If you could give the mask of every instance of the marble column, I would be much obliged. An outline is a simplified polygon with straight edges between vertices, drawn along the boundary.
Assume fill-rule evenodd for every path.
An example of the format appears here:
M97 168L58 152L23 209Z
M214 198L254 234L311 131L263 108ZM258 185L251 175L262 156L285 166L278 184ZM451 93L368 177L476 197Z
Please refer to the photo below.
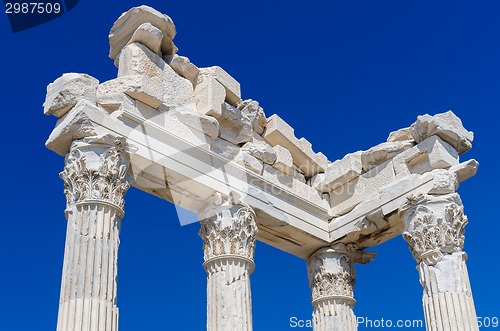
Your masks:
M329 247L324 247L315 252L307 261L309 284L312 292L313 318L313 329L316 331L353 331L357 330L357 319L353 312L353 308L356 302L353 295L353 288L355 281L355 276L354 263L367 263L374 258L375 253L367 253L359 251L355 244L336 244Z
M65 169L59 174L64 181L64 191L67 201L66 215L67 221L67 229L57 329L59 331L118 331L118 310L116 302L117 288L117 258L119 242L120 223L124 213L124 196L129 187L129 178L127 174L127 163L121 148L122 142L115 140L109 142L110 136L105 139L94 139L90 142L78 141L73 142L71 149L65 160Z
M423 195L408 197L407 203L400 209L400 214L405 224L403 236L418 264L417 268L423 288L423 307L427 330L434 331L474 331L479 330L466 264L467 256L462 250L464 243L464 231L467 221L459 195L455 193Z
M246 205L238 204L236 205L218 206L214 215L202 220L199 235L203 239L204 261L203 265L207 273L207 331L252 331L252 307L249 275L254 271L254 264L253 260L257 229L254 210Z

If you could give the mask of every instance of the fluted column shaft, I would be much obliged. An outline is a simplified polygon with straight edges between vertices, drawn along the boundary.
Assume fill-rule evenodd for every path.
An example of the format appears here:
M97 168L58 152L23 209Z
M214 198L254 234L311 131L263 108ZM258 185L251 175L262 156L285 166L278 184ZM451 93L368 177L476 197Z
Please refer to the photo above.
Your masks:
M374 257L374 253L365 253L361 252L353 245L337 244L331 247L324 247L315 252L309 259L307 264L309 283L312 293L311 297L313 306L313 329L316 331L357 331L357 320L353 310L356 301L353 295L353 288L355 281L355 276L354 263L367 263Z
M65 184L67 228L57 329L59 331L118 331L118 309L116 304L117 288L117 261L120 226L123 213L123 197L129 187L128 178L126 174L127 167L123 153L118 146L99 143L86 143L79 141L73 143L71 150L65 159L66 163L64 170L60 175Z
M479 330L466 264L467 255L463 252L465 226L467 221L460 198L455 192L447 194L413 196L408 198L408 202L401 208L400 213L405 223L405 229L403 236L418 264L417 268L423 288L423 306L427 329L431 331L475 331Z
M254 266L253 258L257 229L254 212L249 206L241 205L234 206L219 206L216 214L201 221L200 235L204 242L204 267L207 273L207 331L252 331L252 306L249 275L253 272Z

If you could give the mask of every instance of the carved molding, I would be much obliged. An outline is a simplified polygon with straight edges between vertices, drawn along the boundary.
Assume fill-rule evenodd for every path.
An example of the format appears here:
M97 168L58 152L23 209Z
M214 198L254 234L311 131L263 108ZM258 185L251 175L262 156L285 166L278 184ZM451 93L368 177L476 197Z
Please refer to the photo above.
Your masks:
M80 203L96 201L110 204L117 208L123 212L124 202L124 196L130 186L127 174L127 165L124 154L118 146L110 146L96 145L95 151L92 150L92 145L76 144L74 143L69 153L66 157L64 170L60 173L60 177L64 180L64 191L67 201L67 206Z
M405 221L405 230L402 237L407 241L409 248L417 262L423 261L429 265L433 265L440 261L444 254L463 251L465 227L468 221L463 211L463 207L457 194L453 193L445 196L432 196L424 195L420 197L409 197L405 210L402 211L403 220Z
M256 235L258 230L253 209L249 206L241 204L231 206L220 206L216 214L201 221L201 227L199 233L204 242L203 247L205 263L220 257L243 258L253 263L254 252L256 240Z

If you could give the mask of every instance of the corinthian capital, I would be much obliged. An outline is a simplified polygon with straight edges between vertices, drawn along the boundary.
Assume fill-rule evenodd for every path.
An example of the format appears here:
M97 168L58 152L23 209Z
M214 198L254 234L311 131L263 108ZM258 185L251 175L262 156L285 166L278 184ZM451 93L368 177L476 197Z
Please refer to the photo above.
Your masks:
M124 142L114 139L110 144L106 143L109 138L105 139L98 139L79 141L73 142L69 153L66 157L64 170L60 173L60 177L64 180L64 191L67 201L67 206L87 202L96 202L107 203L114 206L123 212L124 202L124 196L130 186L127 171L127 162L122 147Z
M199 234L203 241L204 258L206 262L212 259L223 256L229 256L246 259L253 261L254 252L257 230L258 232L254 210L249 206L241 203L236 205L225 205L217 206L217 210L215 214L201 221L201 227Z
M367 263L374 257L375 253L365 253L360 251L353 245L337 244L331 247L324 247L315 252L307 261L309 285L311 289L313 304L321 300L334 299L339 299L354 304L353 292L353 288L355 281L355 276L354 263Z
M407 202L400 210L400 214L405 224L403 235L415 259L419 262L423 261L428 264L432 265L440 261L444 254L462 251L464 243L465 226L468 218L464 215L462 203L458 194L453 193L445 195L423 195L416 197L409 197Z

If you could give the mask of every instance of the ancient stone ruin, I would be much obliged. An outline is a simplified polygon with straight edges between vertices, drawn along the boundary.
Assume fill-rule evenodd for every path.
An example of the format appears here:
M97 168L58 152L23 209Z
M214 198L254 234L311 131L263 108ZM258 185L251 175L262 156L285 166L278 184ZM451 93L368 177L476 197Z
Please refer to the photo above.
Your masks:
M207 331L247 331L252 329L250 278L252 273L255 242L259 240L307 261L312 298L314 330L357 330L353 307L354 264L372 261L376 253L363 251L400 235L406 240L418 266L423 292L423 304L427 330L478 330L463 248L466 219L457 189L460 183L473 176L479 166L475 160L459 162L459 155L470 149L473 136L452 112L419 116L411 126L391 132L387 141L364 151L353 152L338 160L328 160L326 156L315 151L309 141L295 136L294 129L276 114L268 116L256 100L242 98L239 83L221 67L199 68L186 57L178 55L173 41L177 31L171 18L147 6L129 9L116 21L109 34L110 56L118 68L118 78L103 82L86 74L64 74L48 86L44 113L60 118L46 143L47 148L66 158L62 174L67 202L66 215L68 222L57 331L118 331L117 285L116 280L120 222L124 214L124 197L130 185L196 213L200 221L207 278Z

